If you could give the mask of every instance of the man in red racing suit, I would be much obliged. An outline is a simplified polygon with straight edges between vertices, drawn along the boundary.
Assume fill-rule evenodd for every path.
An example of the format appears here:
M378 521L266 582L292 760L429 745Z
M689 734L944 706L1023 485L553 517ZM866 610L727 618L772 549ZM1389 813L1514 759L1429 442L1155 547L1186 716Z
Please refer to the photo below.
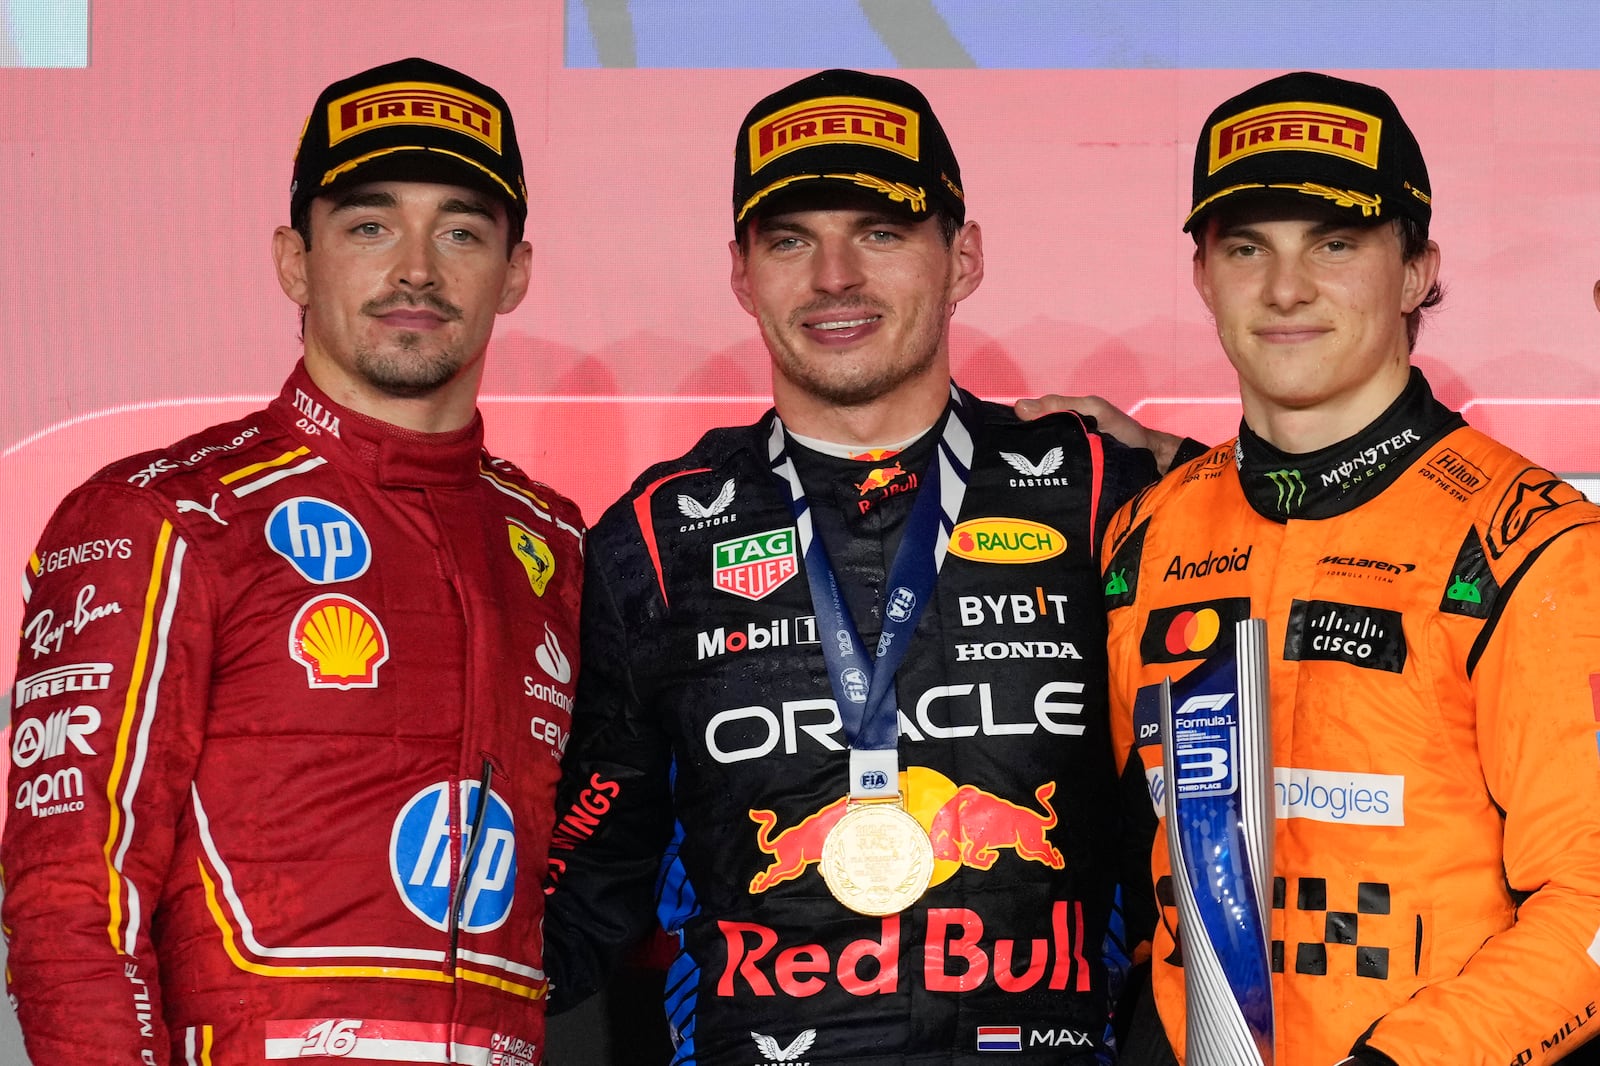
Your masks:
M304 189L294 204L314 240L280 230L278 248L326 273L290 293L306 309L306 357L268 408L108 467L68 496L46 528L25 574L27 601L16 682L4 862L10 984L32 1061L233 1066L294 1057L526 1065L542 1059L542 891L551 810L576 673L582 530L575 506L484 450L474 402L487 328L526 283L520 200L493 193L459 164L414 183L403 166L374 183ZM324 100L355 92L450 92L505 106L493 91L443 67L409 59L331 86ZM358 293L360 339L383 369L361 372L337 337L339 302L329 283L357 277L339 262L352 245L380 266L373 286L400 299ZM321 107L308 126L297 169L331 170ZM510 126L500 153L471 149L521 189ZM458 149L463 135L420 125L399 134ZM432 384L414 351L465 364ZM375 147L359 129L345 143L353 154Z

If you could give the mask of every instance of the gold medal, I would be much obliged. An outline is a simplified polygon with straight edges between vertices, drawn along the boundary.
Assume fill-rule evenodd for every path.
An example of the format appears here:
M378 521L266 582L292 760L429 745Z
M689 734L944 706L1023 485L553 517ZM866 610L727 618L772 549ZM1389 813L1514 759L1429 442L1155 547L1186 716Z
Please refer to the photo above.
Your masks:
M898 913L916 902L928 887L934 868L933 850L927 831L905 810L902 799L853 802L825 837L819 869L831 893L847 908L868 916L883 916Z

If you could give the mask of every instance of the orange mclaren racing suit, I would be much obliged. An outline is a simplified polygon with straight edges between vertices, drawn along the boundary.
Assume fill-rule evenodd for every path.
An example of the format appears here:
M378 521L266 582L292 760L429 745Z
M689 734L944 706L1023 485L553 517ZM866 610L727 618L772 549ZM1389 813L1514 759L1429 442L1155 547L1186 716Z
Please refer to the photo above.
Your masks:
M13 703L8 819L3 844L9 987L34 1064L238 1066L288 1059L532 1066L543 1054L542 886L556 783L575 682L582 529L575 506L483 451L480 419L453 433L419 435L336 406L299 368L266 410L108 467L66 498L46 529L23 580L27 603Z
M1158 719L1136 695L1228 648L1234 620L1266 618L1276 821L1270 942L1279 1066L1328 1066L1350 1054L1371 1063L1519 1066L1555 1060L1600 1031L1600 510L1559 478L1482 435L1436 401L1415 370L1408 389L1378 421L1350 440L1311 455L1285 456L1249 432L1176 470L1117 513L1105 549L1114 739L1127 784L1143 778L1159 817L1165 788ZM1162 917L1153 947L1153 980L1164 1029L1181 1059L1185 1032L1184 978L1164 824L1156 830L1152 859Z

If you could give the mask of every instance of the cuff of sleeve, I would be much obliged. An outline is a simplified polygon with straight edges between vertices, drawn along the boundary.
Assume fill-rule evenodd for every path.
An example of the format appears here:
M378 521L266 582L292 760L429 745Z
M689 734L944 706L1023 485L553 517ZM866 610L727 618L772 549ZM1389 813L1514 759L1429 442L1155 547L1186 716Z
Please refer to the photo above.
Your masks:
M1201 456L1210 450L1210 446L1191 438L1185 437L1180 441L1173 458L1170 468L1174 468Z

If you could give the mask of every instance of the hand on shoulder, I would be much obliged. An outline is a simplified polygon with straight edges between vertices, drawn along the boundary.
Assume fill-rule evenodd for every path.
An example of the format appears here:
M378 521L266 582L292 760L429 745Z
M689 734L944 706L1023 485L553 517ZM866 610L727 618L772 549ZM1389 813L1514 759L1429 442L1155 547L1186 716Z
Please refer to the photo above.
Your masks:
M1014 406L1017 415L1024 420L1031 420L1050 414L1071 411L1094 418L1100 432L1130 447L1152 451L1161 474L1165 474L1172 464L1181 441L1178 436L1145 426L1105 399L1097 396L1066 396L1058 394L1047 394L1041 397L1018 400Z

